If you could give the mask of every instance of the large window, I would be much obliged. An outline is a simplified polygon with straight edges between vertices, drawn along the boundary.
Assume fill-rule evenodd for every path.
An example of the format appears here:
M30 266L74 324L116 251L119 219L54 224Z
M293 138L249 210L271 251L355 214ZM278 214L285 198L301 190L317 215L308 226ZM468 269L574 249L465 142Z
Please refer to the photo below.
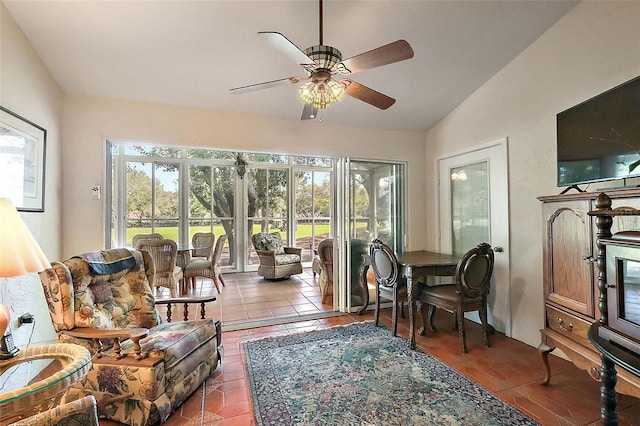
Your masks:
M298 170L295 173L295 207L296 238L295 245L303 249L302 254L303 261L313 260L314 250L322 240L331 236L331 226L332 173L328 171Z
M280 232L283 240L289 245L303 247L303 262L310 264L313 258L313 250L321 239L331 236L331 192L333 172L333 159L326 158L243 153L243 158L247 161L246 172L240 173L236 165L237 153L213 150L141 145L111 142L110 154L112 185L108 192L111 201L112 217L109 247L130 246L134 234L156 232L186 247L195 232L213 232L217 237L226 233L228 240L222 256L222 266L236 270L255 270L259 262L251 243L251 234L258 232Z

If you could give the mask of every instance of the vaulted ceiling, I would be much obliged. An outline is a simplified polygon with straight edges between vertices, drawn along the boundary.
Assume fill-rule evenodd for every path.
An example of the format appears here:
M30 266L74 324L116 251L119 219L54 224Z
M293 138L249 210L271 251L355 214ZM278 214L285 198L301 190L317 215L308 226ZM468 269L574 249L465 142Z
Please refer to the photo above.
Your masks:
M260 31L279 31L302 50L319 42L318 2L314 0L280 1L219 1L26 1L2 0L8 10L62 89L68 92L298 119L303 107L295 86L281 86L239 95L230 93L230 88L304 74L300 66L255 34ZM574 1L524 0L420 1L398 0L376 1L371 0L351 1L325 0L323 6L323 44L338 48L348 58L400 39L408 40L414 52L414 58L353 74L351 79L396 99L396 104L382 111L350 96L320 113L320 120L330 123L422 132L427 130L469 96L533 42L578 2Z

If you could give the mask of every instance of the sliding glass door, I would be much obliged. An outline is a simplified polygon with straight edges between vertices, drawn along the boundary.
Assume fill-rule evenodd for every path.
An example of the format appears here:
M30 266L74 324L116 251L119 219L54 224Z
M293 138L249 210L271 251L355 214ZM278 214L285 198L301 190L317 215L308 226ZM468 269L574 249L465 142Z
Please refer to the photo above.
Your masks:
M272 154L242 153L246 163L243 171L236 165L237 153L216 150L109 143L108 155L110 186L105 193L109 204L106 247L131 246L132 236L138 233L157 232L186 246L195 232L213 232L216 237L227 235L228 239L222 255L224 269L228 271L255 271L260 263L251 242L251 236L258 232L279 232L286 245L301 247L303 265L310 268L319 241L332 235L333 219L333 158L293 156Z
M405 165L401 163L392 163L349 159L342 163L342 175L346 189L341 205L342 209L341 240L338 256L341 261L338 273L341 287L338 292L341 296L340 304L342 309L352 311L366 309L368 305L374 303L375 292L371 275L362 277L363 266L372 240L378 238L397 252L404 248L405 223L404 199L405 195Z

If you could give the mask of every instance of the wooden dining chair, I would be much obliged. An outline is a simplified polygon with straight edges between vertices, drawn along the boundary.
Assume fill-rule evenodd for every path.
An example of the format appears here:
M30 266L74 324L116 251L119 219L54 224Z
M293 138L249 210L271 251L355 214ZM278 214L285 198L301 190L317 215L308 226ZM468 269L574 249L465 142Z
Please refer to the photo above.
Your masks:
M439 308L454 313L456 327L460 336L463 354L467 352L464 316L464 312L478 311L482 323L485 345L489 347L489 326L487 322L487 307L490 284L494 263L494 255L491 246L486 243L482 243L465 253L458 263L455 272L454 283L431 286L423 286L418 296L417 305L417 313L421 321L420 335L424 335L428 319L423 314L424 307L429 306L428 317L429 326L432 332L438 332L433 322L433 318L436 308Z
M402 309L402 304L408 302L406 278L400 276L397 259L393 250L379 239L372 240L369 252L371 262L371 266L374 272L376 287L375 326L378 326L379 322L380 300L384 298L393 302L392 321L393 336L397 335L397 313L398 309Z

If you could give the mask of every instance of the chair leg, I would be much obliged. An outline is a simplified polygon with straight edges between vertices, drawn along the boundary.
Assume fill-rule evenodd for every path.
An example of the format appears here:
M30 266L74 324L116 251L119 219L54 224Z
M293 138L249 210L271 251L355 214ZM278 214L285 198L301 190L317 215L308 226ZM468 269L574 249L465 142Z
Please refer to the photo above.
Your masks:
M437 333L437 330L434 324L433 318L436 310L436 306L434 305L429 305L428 317L429 321L429 325L432 332Z
M379 321L380 301L380 295L379 291L376 290L376 295L375 314L374 313L375 321L375 325L378 326L379 326Z
M223 278L222 274L218 274L218 278L220 282L221 282L223 287L226 286L226 285Z
M426 304L420 300L417 300L416 305L416 313L418 317L418 319L420 323L420 328L418 332L419 335L425 335L426 331L426 322L427 318L425 316L423 312L423 310Z
M397 325L398 317L397 319L398 303L395 295L394 293L393 301L392 316L392 320L393 336L397 336Z
M214 276L212 278L214 284L218 293L220 294L221 292L220 285L219 287L218 279Z
M457 309L457 314L456 312L458 327L458 332L461 339L462 352L467 354L466 337L464 319L464 311L463 311L461 306L460 305Z
M479 313L483 329L485 344L488 347L490 347L489 338L489 328L487 320L487 310L486 303L479 311Z

